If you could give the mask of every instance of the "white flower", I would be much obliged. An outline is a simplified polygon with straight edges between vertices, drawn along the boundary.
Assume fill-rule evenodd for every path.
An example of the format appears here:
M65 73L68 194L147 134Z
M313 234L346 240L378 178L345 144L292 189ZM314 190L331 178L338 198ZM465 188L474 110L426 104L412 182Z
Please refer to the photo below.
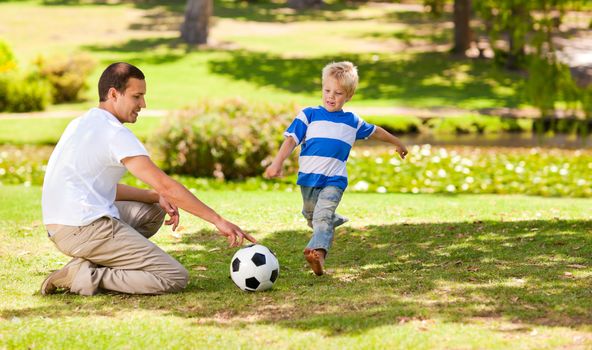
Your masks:
M377 158L379 157L375 158L375 163L377 164L381 164L383 163L383 159L381 158Z
M369 187L369 185L367 182L363 181L360 181L352 188L356 191L367 191Z
M467 166L465 167L469 167L473 165L473 162L469 159L466 158L462 160L462 165Z
M524 168L520 166L518 166L517 168L516 166L515 172L518 174L520 174L524 172Z
M377 188L376 192L381 193L386 193L387 191L387 189L383 186L381 186Z
M550 167L550 171L554 173L556 173L558 171L558 167L554 165Z
M434 163L440 163L440 157L436 156L434 156L431 161Z
M586 184L586 180L582 179L578 179L577 184L579 186L584 186Z
M506 163L506 166L505 166L507 170L512 171L514 169L514 165L510 163Z
M394 157L390 159L389 163L392 165L397 166L401 164L401 162L396 158Z
M419 193L419 189L417 187L413 187L411 191L411 192L415 194Z
M465 179L466 183L470 183L469 184L474 182L474 178L470 176Z
M444 169L440 169L438 172L438 176L442 178L445 178L447 175L446 171Z
M469 186L467 183L464 183L461 187L462 190L464 191L468 190Z
M456 187L453 185L451 184L447 186L446 189L449 192L454 192L456 191Z
M560 170L559 173L560 175L564 176L568 174L569 173L567 169L564 168Z

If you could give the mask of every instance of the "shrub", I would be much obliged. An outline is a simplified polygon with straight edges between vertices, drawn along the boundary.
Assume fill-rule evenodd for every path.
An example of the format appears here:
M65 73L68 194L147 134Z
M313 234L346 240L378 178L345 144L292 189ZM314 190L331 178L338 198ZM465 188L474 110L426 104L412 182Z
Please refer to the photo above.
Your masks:
M17 67L16 60L13 53L8 44L1 40L0 41L0 74L15 71Z
M44 110L51 100L50 91L50 87L47 82L29 77L24 77L15 73L9 74L0 74L0 111L15 112L24 112Z
M420 132L422 127L422 123L421 119L416 117L410 116L370 116L366 117L362 117L368 122L382 127L386 130L390 132L395 134L416 133Z
M95 60L90 56L86 54L76 54L69 57L59 56L52 57L49 59L39 56L35 62L38 68L40 76L51 84L53 101L56 103L70 102L78 100L80 92L88 87L87 82L88 76L93 70L96 64Z
M283 132L299 110L295 105L275 106L264 104L253 104L236 99L213 103L205 101L195 107L180 111L164 120L160 129L150 143L157 150L156 158L160 160L164 169L172 173L211 177L222 179L239 179L262 174L283 141ZM287 167L293 166L294 161L288 161Z

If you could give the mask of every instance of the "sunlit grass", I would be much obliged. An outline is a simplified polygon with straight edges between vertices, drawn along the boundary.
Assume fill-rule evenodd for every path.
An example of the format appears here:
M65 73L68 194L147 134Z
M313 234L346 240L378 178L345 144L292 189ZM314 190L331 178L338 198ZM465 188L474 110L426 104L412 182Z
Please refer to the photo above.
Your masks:
M148 107L155 109L177 109L193 103L200 98L224 98L240 96L249 100L282 103L295 101L303 105L315 105L319 103L320 71L330 61L351 60L360 68L360 87L351 104L362 106L406 106L419 107L450 106L464 108L516 107L525 104L521 92L522 78L516 74L493 71L491 61L455 60L445 53L451 33L450 21L431 19L420 11L421 7L399 12L396 4L345 5L333 4L328 9L297 13L277 4L249 4L245 6L231 2L216 2L215 20L211 32L211 43L206 47L191 49L179 41L178 25L182 22L183 3L165 3L94 5L43 5L37 2L0 2L0 29L3 37L13 47L21 69L27 69L37 55L67 54L78 51L88 52L100 62L89 79L89 86L94 87L104 66L114 61L125 60L140 66L147 74L148 92L147 97ZM96 105L96 91L92 88L83 95L86 101L51 107L52 110L83 109Z
M118 347L137 348L241 348L307 349L311 338L326 348L402 348L407 349L496 348L552 349L559 347L587 348L592 345L589 285L591 281L589 200L556 199L516 196L471 196L387 195L346 193L338 211L352 220L338 231L327 263L328 275L318 278L311 275L300 253L310 234L300 214L300 194L285 192L249 192L240 194L230 191L198 192L198 197L249 231L277 253L281 266L280 277L271 292L251 294L239 291L228 278L228 264L234 251L223 247L223 242L207 224L182 213L182 226L176 235L165 228L155 237L157 242L190 269L191 281L185 293L153 297L106 295L86 298L70 295L41 297L35 293L44 276L67 261L45 237L40 221L40 187L0 187L0 238L3 242L0 251L0 346L11 348L23 347L101 349Z

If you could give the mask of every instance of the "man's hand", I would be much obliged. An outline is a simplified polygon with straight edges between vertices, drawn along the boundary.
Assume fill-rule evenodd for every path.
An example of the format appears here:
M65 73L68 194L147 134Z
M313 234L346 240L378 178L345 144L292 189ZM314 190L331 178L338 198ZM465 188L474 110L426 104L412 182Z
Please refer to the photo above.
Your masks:
M267 178L274 178L283 176L282 165L277 165L273 162L271 165L267 167L264 173L264 177Z
M172 225L172 230L175 231L179 223L180 217L178 209L174 204L168 202L164 197L160 196L159 197L159 204L164 211L169 215L169 219L165 221L165 225Z
M237 247L242 245L245 238L253 243L257 243L256 239L250 235L244 232L236 225L226 220L222 219L216 226L222 236L225 236L229 243L229 247Z

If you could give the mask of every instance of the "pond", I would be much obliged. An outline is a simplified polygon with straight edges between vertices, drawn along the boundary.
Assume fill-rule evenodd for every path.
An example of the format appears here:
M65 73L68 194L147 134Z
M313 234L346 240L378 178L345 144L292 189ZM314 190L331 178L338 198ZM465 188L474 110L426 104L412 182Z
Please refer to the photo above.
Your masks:
M436 135L420 134L413 134L403 135L399 138L407 145L417 145L430 144L436 146L465 146L488 147L518 147L522 148L527 147L573 149L592 149L592 135L582 137L577 135L569 134L539 135L528 133L500 133L498 134L440 134Z

